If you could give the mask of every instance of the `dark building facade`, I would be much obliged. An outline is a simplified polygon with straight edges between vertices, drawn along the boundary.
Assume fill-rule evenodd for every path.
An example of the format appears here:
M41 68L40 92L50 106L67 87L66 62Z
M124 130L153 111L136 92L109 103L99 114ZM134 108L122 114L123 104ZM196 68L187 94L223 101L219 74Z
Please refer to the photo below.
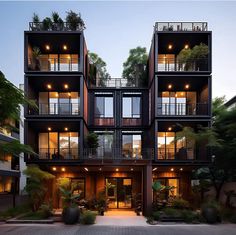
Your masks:
M152 182L158 180L164 185L174 186L174 190L170 193L190 200L191 178L191 173L194 168L208 163L209 154L204 146L196 146L193 140L189 140L185 137L177 138L179 132L185 127L190 127L197 130L198 126L210 126L211 122L211 33L207 28L207 23L156 23L146 71L148 75L148 85L143 86L138 81L130 81L120 78L115 78L106 80L98 77L89 61L87 49L83 31L78 30L70 31L66 27L49 31L43 31L36 25L30 23L30 30L25 32L25 92L29 98L37 101L39 109L35 111L25 106L24 137L25 143L32 146L38 156L25 156L26 164L35 163L56 176L49 193L56 198L56 178L67 177L78 184L78 190L82 192L82 197L89 199L97 195L108 183L115 186L106 190L106 194L109 199L108 209L134 209L140 203L144 214L149 215L152 205ZM193 48L202 45L208 48L207 55L193 56L187 61L180 57L180 50ZM95 132L98 136L99 146L95 149L90 149L85 139L89 132ZM54 201L54 206L59 207L58 199Z

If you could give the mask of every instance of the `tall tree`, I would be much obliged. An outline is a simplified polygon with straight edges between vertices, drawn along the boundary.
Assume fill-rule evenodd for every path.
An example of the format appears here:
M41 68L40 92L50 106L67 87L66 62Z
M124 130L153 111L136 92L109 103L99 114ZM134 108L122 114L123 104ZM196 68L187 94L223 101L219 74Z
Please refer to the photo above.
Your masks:
M148 55L145 47L141 47L139 46L129 51L129 55L127 59L123 64L123 70L122 77L126 79L127 79L129 85L146 85L147 83L147 76L146 67L148 59Z
M104 86L106 85L106 81L111 79L111 77L109 73L107 71L107 67L106 69L107 64L106 63L102 58L98 56L98 54L92 52L88 52L89 59L90 61L94 67L91 67L90 74L91 79L96 79L93 82L100 86ZM93 68L96 68L96 71L93 70Z
M23 91L18 88L15 86L5 78L4 74L0 71L0 127L2 127L11 131L18 128L11 124L17 121L20 121L20 105L29 105L32 107L37 108L36 104L32 101L27 99L24 95ZM22 144L17 140L15 140L9 143L0 143L0 151L10 154L17 155L22 152L29 153L34 153L32 149L28 146Z

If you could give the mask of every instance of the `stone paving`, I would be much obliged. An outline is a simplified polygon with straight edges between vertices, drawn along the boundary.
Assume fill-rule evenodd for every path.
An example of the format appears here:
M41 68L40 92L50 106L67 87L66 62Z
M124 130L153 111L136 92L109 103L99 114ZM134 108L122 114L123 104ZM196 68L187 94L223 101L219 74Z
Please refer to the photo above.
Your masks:
M141 226L100 226L92 225L88 226L76 225L71 226L60 223L49 225L10 225L4 224L0 225L0 234L3 235L55 235L118 235L180 235L236 235L236 225L229 224L227 225L188 225L184 224L170 225Z

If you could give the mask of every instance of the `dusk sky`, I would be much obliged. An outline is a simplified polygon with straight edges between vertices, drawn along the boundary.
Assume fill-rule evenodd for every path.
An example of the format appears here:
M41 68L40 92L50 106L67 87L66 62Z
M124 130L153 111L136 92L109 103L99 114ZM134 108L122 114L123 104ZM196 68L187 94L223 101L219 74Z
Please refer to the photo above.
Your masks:
M0 2L0 23L1 27L0 46L0 69L10 81L17 85L23 82L24 75L23 70L23 34L24 30L28 30L28 22L32 20L33 13L36 12L42 20L45 16L50 16L52 11L57 11L64 19L66 11L71 10L81 13L86 25L85 35L87 44L89 50L97 53L106 61L108 71L112 77L120 77L122 73L122 65L128 55L129 49L139 46L147 47L149 52L154 23L158 21L207 21L209 29L213 31L213 71L212 75L213 89L213 97L226 95L227 100L236 95L236 77L235 73L236 65L236 29L235 25L236 19L236 2L176 2L133 2L71 2Z

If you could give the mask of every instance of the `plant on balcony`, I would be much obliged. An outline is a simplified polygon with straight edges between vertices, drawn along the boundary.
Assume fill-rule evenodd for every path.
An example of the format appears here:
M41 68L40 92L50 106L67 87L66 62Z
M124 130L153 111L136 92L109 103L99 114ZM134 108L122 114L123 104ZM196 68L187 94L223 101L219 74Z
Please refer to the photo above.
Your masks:
M48 187L49 181L53 179L55 176L45 171L41 170L38 166L34 165L31 165L26 168L23 172L27 177L27 183L25 189L26 192L28 193L30 205L33 212L38 211L43 203L45 199L46 194L49 188Z
M80 13L78 14L74 12L71 9L69 12L65 12L67 13L66 20L66 21L68 24L69 29L73 31L74 30L84 30L86 28L85 25L85 24L82 18L81 19L81 15Z
M32 18L33 24L34 22L32 29L34 31L39 31L40 29L40 19L38 15L39 14L34 13Z
M86 143L88 148L88 152L89 156L91 156L95 154L96 150L99 146L98 139L98 135L96 134L97 133L92 132L88 133L88 134L86 138Z
M52 16L51 17L54 24L52 26L52 30L59 30L57 31L63 30L64 24L63 20L62 20L57 12L52 12Z
M42 21L42 30L48 31L49 30L52 28L52 22L51 18L47 17Z
M122 77L126 79L127 79L127 86L146 86L148 82L147 71L146 69L148 58L147 52L145 47L137 47L129 51L129 55L127 59L123 64L123 68Z
M80 214L78 206L78 201L80 197L80 193L76 194L74 192L77 187L77 184L75 183L71 183L69 178L64 178L64 180L60 181L58 181L58 185L59 191L63 201L63 207L62 218L65 224L74 224L78 222Z
M39 48L38 47L34 47L32 51L31 67L31 69L35 71L39 71L41 67L40 64L40 58L41 52Z

